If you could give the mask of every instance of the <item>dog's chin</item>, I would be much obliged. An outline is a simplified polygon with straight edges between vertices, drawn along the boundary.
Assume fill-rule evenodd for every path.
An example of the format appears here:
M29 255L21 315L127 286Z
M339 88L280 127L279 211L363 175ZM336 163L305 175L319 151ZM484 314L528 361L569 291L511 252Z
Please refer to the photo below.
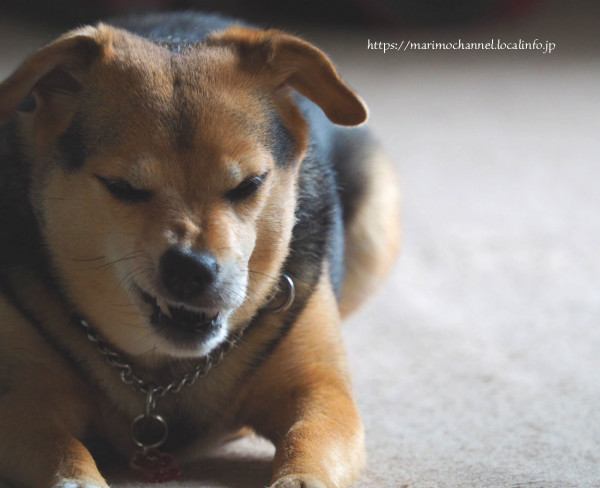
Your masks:
M146 308L150 308L149 321L156 339L156 349L162 353L169 356L185 358L206 356L226 340L228 331L228 320L231 312L225 310L196 308L181 304L171 303L153 296L139 288L139 293Z
M178 333L155 332L155 338L154 342L155 346L154 351L166 356L174 358L189 359L200 358L208 355L222 344L227 339L227 326L221 326L209 337L192 337L187 334L184 336Z

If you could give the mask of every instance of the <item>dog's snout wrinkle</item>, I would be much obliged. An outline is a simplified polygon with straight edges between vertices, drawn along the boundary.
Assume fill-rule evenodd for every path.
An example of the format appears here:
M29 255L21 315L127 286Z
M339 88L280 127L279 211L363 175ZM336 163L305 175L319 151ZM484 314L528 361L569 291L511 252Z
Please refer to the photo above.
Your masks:
M178 247L172 247L163 254L160 264L161 280L164 287L175 299L185 301L194 299L202 295L217 281L219 266L215 257L212 253L205 251L197 252L189 249Z
M179 247L184 247L192 245L198 238L203 233L198 220L191 217L187 216L174 219L169 230L169 236L172 241L172 245Z

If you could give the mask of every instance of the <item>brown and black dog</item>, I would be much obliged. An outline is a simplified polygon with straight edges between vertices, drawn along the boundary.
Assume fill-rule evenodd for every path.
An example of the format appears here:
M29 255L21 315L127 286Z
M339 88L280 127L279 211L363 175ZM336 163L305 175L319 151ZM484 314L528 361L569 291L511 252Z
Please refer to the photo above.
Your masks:
M83 442L101 436L127 457L137 449L129 430L135 417L168 425L168 436L161 449L185 461L201 448L247 426L276 445L272 483L277 488L349 487L364 464L364 433L352 396L338 323L383 280L395 256L399 239L398 195L391 166L366 129L337 127L359 125L368 118L364 103L338 76L327 56L307 42L275 30L257 30L214 15L180 13L140 17L71 31L32 55L0 87L0 477L18 488L108 487ZM289 308L273 313L278 300L287 300ZM285 275L295 283L295 297L290 306L292 292Z

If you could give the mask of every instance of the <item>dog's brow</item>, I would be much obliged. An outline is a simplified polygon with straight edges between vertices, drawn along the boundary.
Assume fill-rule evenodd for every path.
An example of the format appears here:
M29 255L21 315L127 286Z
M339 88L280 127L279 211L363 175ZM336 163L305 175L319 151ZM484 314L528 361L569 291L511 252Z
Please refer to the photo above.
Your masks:
M243 174L238 164L234 163L230 163L228 164L229 168L228 167L231 180L235 181L236 180L241 179Z
M255 154L237 159L231 159L227 164L227 168L232 182L239 182L248 177L262 174L269 170L269 167L263 163L268 159L263 155L259 154Z

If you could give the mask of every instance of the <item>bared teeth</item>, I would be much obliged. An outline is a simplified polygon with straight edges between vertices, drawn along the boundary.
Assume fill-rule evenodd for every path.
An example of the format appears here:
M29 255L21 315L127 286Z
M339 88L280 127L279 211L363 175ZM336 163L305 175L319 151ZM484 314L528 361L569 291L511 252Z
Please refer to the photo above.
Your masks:
M175 327L196 333L204 333L209 328L214 328L220 325L220 314L218 310L214 309L194 309L186 307L182 305L173 305L169 306L167 301L161 297L153 297L144 293L143 298L145 302L153 306L152 313L150 317L152 324L164 327Z
M163 298L157 297L156 300L156 304L162 313L168 317L171 317L171 313L167 303L166 302Z

